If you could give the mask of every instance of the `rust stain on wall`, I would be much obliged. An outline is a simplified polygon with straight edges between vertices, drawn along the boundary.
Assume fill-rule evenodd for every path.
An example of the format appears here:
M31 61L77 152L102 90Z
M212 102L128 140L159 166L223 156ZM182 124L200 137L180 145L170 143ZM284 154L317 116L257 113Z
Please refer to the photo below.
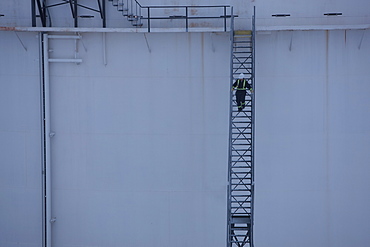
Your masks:
M189 24L189 27L210 27L212 26L211 23L207 22L199 22L195 23L193 22Z
M14 27L0 27L0 30L3 31L16 31L16 28Z

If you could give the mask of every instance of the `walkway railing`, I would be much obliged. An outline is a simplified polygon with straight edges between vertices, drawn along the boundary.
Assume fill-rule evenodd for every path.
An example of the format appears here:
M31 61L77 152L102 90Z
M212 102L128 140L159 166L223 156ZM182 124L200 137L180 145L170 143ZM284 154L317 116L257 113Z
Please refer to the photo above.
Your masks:
M228 19L231 19L231 6L227 5L215 5L195 6L181 5L143 6L136 0L96 0L89 2L89 6L80 4L80 0L61 0L57 3L47 5L45 0L31 0L32 27L37 27L37 16L41 21L43 27L52 26L52 19L50 15L49 9L55 7L64 5L69 7L72 13L71 17L74 19L74 27L79 27L78 18L95 18L97 12L102 20L103 29L106 27L106 1L110 2L130 21L132 26L146 28L149 33L153 27L166 28L166 27L177 28L182 28L187 32L192 28L216 28L220 30L227 31ZM80 9L91 11L91 15L80 15ZM162 21L169 20L166 22Z
M202 27L202 23L198 24L195 22L196 20L217 19L221 21L220 25L224 31L227 31L227 19L231 18L231 6L224 5L218 6L215 5L211 6L142 6L135 0L140 8L138 15L140 16L140 18L147 21L147 26L148 32L150 32L153 21L160 20L181 20L184 22L179 26L184 28L187 33L191 27ZM206 11L212 14L199 15L197 14L203 10L208 10ZM164 13L169 13L168 15L164 15Z

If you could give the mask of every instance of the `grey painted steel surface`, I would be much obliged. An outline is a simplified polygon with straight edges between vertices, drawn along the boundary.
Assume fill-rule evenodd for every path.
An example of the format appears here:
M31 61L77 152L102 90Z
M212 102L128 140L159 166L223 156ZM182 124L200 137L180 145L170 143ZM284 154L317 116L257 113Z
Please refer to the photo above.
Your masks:
M370 30L342 30L340 31L322 31L272 32L268 34L257 34L256 39L257 61L256 72L258 76L256 107L256 167L257 195L255 203L255 244L266 246L346 246L350 242L352 246L364 246L369 242L370 238L366 231L370 214L367 209L370 205L369 192L370 182L364 173L368 173L370 122L369 76L370 42L361 44L361 37L365 34L367 38Z
M102 65L102 49L93 49L101 40L101 34L83 34L82 38L87 50L80 48L79 57L83 59L82 64L50 63L51 101L51 117L52 129L55 134L52 140L52 214L57 220L52 225L52 246L64 246L81 244L107 246L144 244L149 242L154 246L167 246L176 241L181 246L203 244L217 245L225 240L226 188L225 180L227 151L227 95L215 98L227 89L227 60L223 59L229 50L223 45L228 39L228 34L146 34L150 49L146 49L144 34L107 34L107 66ZM49 58L61 58L74 53L74 41L52 39L48 45L54 49ZM134 48L135 56L120 60ZM162 45L163 35L171 42ZM203 63L207 58L216 62ZM148 68L144 75L142 67ZM69 71L69 75L62 72Z
M170 34L153 34L148 37L149 50L142 34L128 34L107 33L107 67L104 63L101 41L102 31L84 29L83 40L87 50L80 44L80 51L84 62L79 65L53 64L53 106L59 116L53 119L53 124L68 135L56 134L55 159L59 160L57 199L56 205L63 215L61 225L58 217L56 232L81 245L102 245L102 233L111 239L123 233L131 243L137 238L139 244L145 244L141 233L149 229L149 239L155 239L152 245L159 245L169 238L180 246L189 244L187 235L201 241L206 234L211 240L207 246L225 245L225 222L227 139L227 122L229 85L217 83L215 91L203 91L208 103L201 110L196 99L204 96L193 79L189 79L190 85L184 92L162 98L160 91L175 93L172 88L161 82L166 78L183 78L186 73L172 63L182 63L188 69L190 65L183 61L201 61L198 51L187 54L182 47L195 44L193 35L185 42L183 36L170 40L180 45L176 50L171 44L169 52L162 52ZM256 180L259 184L256 188L254 240L256 246L308 247L313 245L329 247L366 246L370 241L367 225L370 220L369 179L370 114L369 109L369 30L345 30L344 20L351 20L347 24L366 24L367 1L348 2L310 1L306 7L294 5L287 1L256 2L259 15L257 23L266 17L266 23L275 21L269 31L285 22L294 30L307 26L292 26L298 18L274 19L269 16L276 8L294 10L300 18L296 24L304 23L324 29L344 28L332 31L273 31L257 33L255 45L258 51L256 73L258 79L256 105ZM0 246L40 246L42 242L41 167L39 58L37 30L26 33L0 32L0 48L2 56L8 58L0 60L1 113L0 130L1 159L0 166ZM227 37L214 35L210 43L210 34L205 34L204 46L222 53L214 57L210 51L204 59L208 73L222 73L222 82L228 81L228 61ZM167 112L155 111L156 115L150 126L145 107L140 107L137 99L132 94L139 86L127 83L128 79L155 78L157 87L145 95L146 102L156 102L149 110L165 107L175 117L167 119ZM0 3L4 16L0 17L1 26L29 26L29 7L17 1ZM121 154L122 135L133 145L126 147L127 154L124 160L140 162L140 166L129 166L122 169L125 186L136 184L135 190L123 192L119 198L114 197L119 187L119 167L103 158ZM323 19L313 16L322 6L326 8L347 9L346 16ZM149 145L146 134L153 134L153 130L174 145L181 145L182 152L169 145L159 149L159 137L151 136L155 144ZM168 98L190 102L190 109L183 102L181 115L176 113L177 108L167 104ZM246 1L237 1L236 13L248 19ZM215 189L214 193L196 192L188 187L193 183ZM51 44L74 55L74 43L57 43ZM175 169L170 157L188 159L191 171L183 162ZM216 133L213 137L187 132L189 128ZM127 132L118 135L102 131L104 128L116 130L125 125ZM192 156L203 158L201 173L191 161ZM182 135L173 127L166 133L166 126L180 125L185 131ZM207 221L214 225L205 232L202 223ZM120 46L125 38L135 49ZM120 216L120 210L108 211L114 206L128 210ZM157 151L173 153L171 157L158 156ZM181 54L181 58L170 60L169 54ZM146 175L148 179L134 180L135 175ZM180 192L166 185L170 179ZM109 23L118 27L119 20L113 18ZM141 65L149 69L144 73L139 69ZM150 193L149 186L157 188L155 193ZM109 190L96 190L105 184ZM155 66L162 59L165 67ZM154 165L142 170L146 162ZM220 142L225 145L215 147L211 144ZM142 158L142 149L150 152ZM107 148L108 144L118 144L112 149ZM132 135L139 135L140 142L135 140ZM185 117L189 122L175 121ZM167 178L157 183L155 178ZM69 245L58 240L57 245ZM92 26L85 20L81 25ZM87 180L92 175L99 179ZM190 111L196 111L191 120ZM143 208L149 202L151 209ZM200 219L192 223L189 218ZM115 106L122 101L121 109ZM171 75L165 74L168 67Z
M35 33L18 33L19 37L13 32L0 32L0 53L2 57L0 64L0 179L0 246L23 246L38 247L42 245L42 204L41 167L40 94L39 71L39 53L38 40Z

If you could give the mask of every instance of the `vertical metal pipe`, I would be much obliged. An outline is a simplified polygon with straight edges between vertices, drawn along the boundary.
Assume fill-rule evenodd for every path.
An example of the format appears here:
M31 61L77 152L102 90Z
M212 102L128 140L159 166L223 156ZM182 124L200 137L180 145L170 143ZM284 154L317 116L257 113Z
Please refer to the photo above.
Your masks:
M43 67L44 87L44 119L45 149L44 147L45 153L45 171L44 169L45 177L45 207L46 217L45 221L46 227L46 247L51 247L51 226L52 222L51 209L51 151L50 136L51 132L50 123L50 83L49 78L48 43L48 34L43 34L43 63L44 69Z
M232 107L233 93L231 89L233 84L233 72L234 74L233 67L233 56L234 28L234 24L233 7L231 7L231 11L230 34L230 80L229 93L230 97L229 102L230 102L229 113L229 139L228 162L228 173L227 196L227 246L230 247L231 245L230 239L231 237L231 184L231 172L232 152L231 148L232 138L232 123L231 125L232 117Z
M103 62L105 66L107 65L106 50L106 32L103 32Z
M42 177L41 181L42 187L42 247L45 247L46 241L46 209L45 205L46 200L45 195L46 195L45 190L45 140L44 111L44 72L43 67L44 69L43 62L44 62L43 55L43 33L39 32L39 65L40 87L40 114L41 136L41 157L42 162L41 167Z

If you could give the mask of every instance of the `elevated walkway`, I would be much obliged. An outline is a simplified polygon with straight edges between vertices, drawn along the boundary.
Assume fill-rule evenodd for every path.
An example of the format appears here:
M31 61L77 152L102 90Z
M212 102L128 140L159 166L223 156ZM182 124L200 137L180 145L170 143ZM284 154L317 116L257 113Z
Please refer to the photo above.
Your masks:
M102 21L101 28L107 28L107 7L114 7L122 15L126 22L122 22L122 28L133 27L133 29L122 29L127 32L149 32L156 31L163 32L168 29L172 31L187 32L197 30L223 32L230 31L226 28L230 26L231 10L231 6L227 5L210 5L202 6L182 5L172 6L168 5L156 6L143 6L136 0L97 0L82 4L80 0L59 0L59 3L47 4L47 1L37 0L32 0L31 10L32 14L32 27L42 26L43 27L58 27L52 23L54 22L49 9L62 6L67 6L70 10L73 23L73 28L81 28L79 19L86 19L100 17ZM92 14L80 14L80 12L88 12ZM112 6L105 6L108 2ZM72 29L72 26L67 27Z

